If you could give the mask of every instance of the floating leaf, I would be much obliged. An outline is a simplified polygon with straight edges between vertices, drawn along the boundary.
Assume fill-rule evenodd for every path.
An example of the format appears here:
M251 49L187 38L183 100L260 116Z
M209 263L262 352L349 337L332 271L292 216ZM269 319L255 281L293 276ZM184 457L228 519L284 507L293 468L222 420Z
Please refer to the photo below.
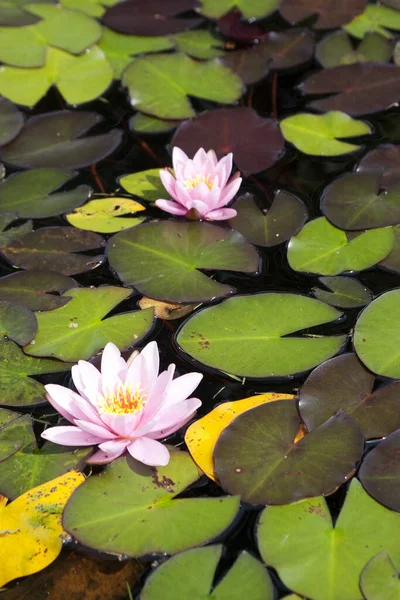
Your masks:
M242 551L233 566L217 585L213 587L213 580L218 562L221 558L222 546L209 546L205 548L198 548L179 554L157 568L147 580L141 594L141 600L186 600L190 598L200 598L218 600L240 600L245 597L254 600L274 600L274 589L267 570L260 562L245 551Z
M107 7L112 6L118 2L118 0L62 0L62 5L65 7L80 11L90 16L97 17L102 17Z
M360 600L359 578L364 565L377 553L384 549L398 562L400 558L398 539L400 532L400 516L377 503L364 491L360 483L354 479L350 485L345 502L334 527L325 498L316 498L285 506L267 507L261 515L257 533L259 547L263 560L270 566L276 569L284 584L299 594L318 600L334 599L341 600Z
M282 0L279 9L282 16L292 24L296 23L317 14L317 18L313 26L316 29L332 29L340 26L348 22L355 16L363 11L368 0L325 0L323 3L318 0Z
M381 504L395 511L400 512L400 430L396 430L387 437L365 457L359 472L359 478L367 492Z
M70 370L71 364L54 360L46 359L38 359L26 356L18 346L13 341L7 342L0 342L0 404L3 406L32 406L46 402L46 394L43 385L28 376L48 373L55 373Z
M358 359L356 355L351 353L335 357L321 364L313 371L300 389L299 400L299 411L309 431L319 426L342 409L348 415L359 425L367 439L382 437L386 436L400 427L400 382L395 382L373 390L375 376L365 369Z
M19 304L34 311L50 310L65 305L70 299L66 296L57 296L53 292L62 292L66 290L77 286L76 282L72 279L62 274L51 271L22 271L13 273L4 277L0 278L0 300L6 300L10 302Z
M177 34L173 38L177 49L179 52L183 52L194 58L206 60L218 57L224 55L224 42L220 39L216 38L209 30L197 30L195 31L190 31Z
M259 256L256 250L238 233L204 222L194 222L186 223L167 221L147 223L115 235L110 239L108 247L108 257L110 264L124 283L133 286L144 295L170 302L200 302L233 293L235 288L210 279L198 269L220 269L256 273L259 266Z
M0 97L0 146L10 142L20 131L24 122L23 114L8 100ZM0 6L0 13L1 11L1 4Z
M332 111L322 115L317 115L301 113L285 118L280 124L283 135L287 141L291 142L294 146L304 153L316 156L335 156L358 150L361 146L340 141L338 138L344 138L365 135L371 133L371 128L367 123L353 119L343 112L337 111Z
M308 215L307 210L304 204L297 196L281 190L279 190L275 193L273 202L269 209L260 210L256 204L251 194L246 194L240 197L234 206L237 211L237 216L229 221L232 228L238 231L247 239L254 244L267 247L275 246L286 241L300 230L307 220Z
M134 59L123 73L122 84L128 87L132 105L139 110L164 119L181 119L194 116L195 112L187 96L198 97L224 104L231 104L241 96L243 85L240 78L217 60L212 60L204 62L195 61L184 54L156 54ZM116 6L121 6L128 3L123 3Z
M368 33L375 32L384 37L391 39L392 35L388 29L396 30L396 31L400 30L400 16L399 12L390 8L379 5L368 4L363 13L358 15L351 22L344 25L344 29L354 37L362 39Z
M357 165L357 172L373 172L378 173L381 177L380 182L382 187L388 187L400 183L400 146L388 144L382 144L373 150L367 153Z
M347 173L336 179L325 188L321 201L321 209L325 215L333 224L342 229L353 230L359 230L383 227L400 223L400 182L382 189L381 176L378 172L357 172Z
M153 310L148 310L122 313L105 318L108 313L117 305L131 295L131 290L110 286L103 286L98 288L75 288L64 293L72 299L66 305L49 312L37 313L38 325L38 331L34 340L24 348L25 352L32 356L53 356L65 361L76 361L80 359L89 359L109 342L113 342L122 351L137 343L147 334L152 325L153 319Z
M121 32L141 36L163 36L176 33L190 28L195 27L201 23L202 19L186 18L180 18L179 15L188 11L194 10L196 6L195 0L127 0L129 1L121 2L109 9L104 16L104 21L107 26Z
M386 62L390 61L392 54L392 43L388 40L377 33L368 33L358 46L355 49L348 34L344 31L337 31L326 36L318 43L316 51L316 57L323 67L327 68L359 62L366 62L370 61L381 62Z
M122 133L118 129L114 129L108 133L84 138L80 137L92 127L102 121L100 116L93 112L56 111L35 116L29 119L22 131L13 141L0 151L0 158L7 163L25 168L56 167L69 169L84 167L100 161L114 151L121 141Z
M12 421L18 422L19 418L23 416L19 413L15 413L4 409L0 409L1 413L0 418L0 461L1 462L9 458L23 447L23 440L21 435L18 435L18 428L6 426Z
M361 361L372 371L380 375L393 378L400 378L400 357L398 349L398 342L400 318L400 288L385 293L378 297L364 309L358 319L355 327L353 341L356 352Z
M234 8L238 8L242 14L244 18L251 21L255 19L260 19L269 15L277 10L279 4L279 0L200 0L201 2L200 12L209 18L216 19L227 13Z
M113 79L113 70L101 49L96 46L92 46L83 54L76 56L54 48L48 48L46 64L42 67L29 69L8 66L4 66L0 72L0 92L14 102L31 107L37 103L47 92L55 84L67 103L76 105L95 99L107 90ZM114 135L106 134L109 142L114 142L119 133L118 130L114 130ZM47 165L43 163L33 166L59 166L50 161Z
M389 254L378 266L383 268L389 271L392 271L396 273L400 273L400 227L398 226L393 227L394 238L394 242L392 250Z
M4 63L19 67L42 67L46 62L47 46L53 46L68 53L79 54L92 45L101 37L102 32L100 24L95 20L80 12L67 9L58 4L33 4L28 6L30 12L41 18L38 23L25 27L8 27L0 28L0 60Z
M354 308L366 305L372 300L373 296L371 291L358 280L348 277L336 276L338 277L322 277L318 278L319 282L330 291L315 287L312 291L314 295L317 299L327 303L327 304L341 308Z
M13 410L3 409L5 408L0 408L0 427L2 427L7 424L11 421L17 418L22 416L21 413L18 413Z
M326 337L302 333L309 328L338 319L341 313L323 303L311 298L299 295L286 293L260 293L262 294L240 296L226 300L218 305L212 306L197 312L187 320L178 331L177 342L182 350L193 358L206 365L233 374L248 377L280 377L302 372L312 368L338 352L347 336L332 336Z
M361 573L360 582L360 588L366 600L397 600L400 595L400 574L386 552L380 552L368 562Z
M326 69L308 77L302 84L301 89L304 94L321 95L330 95L325 98L313 101L308 105L313 109L320 111L341 111L354 116L378 112L387 109L391 104L395 103L400 95L400 67L392 64L385 64L368 62L342 66Z
M184 150L189 156L193 156L199 147L204 147L206 151L213 148L219 157L229 152L233 152L235 162L238 168L246 175L259 172L273 165L282 156L284 149L284 140L278 125L275 120L262 118L253 109L242 107L219 109L206 112L189 121L182 123L178 128L171 142L171 146L177 146Z
M181 318L192 312L197 306L193 304L185 305L174 303L169 303L156 300L143 296L138 302L139 307L143 310L147 308L153 308L156 317L165 320L173 320Z
M16 342L21 346L25 345L31 341L35 335L37 330L37 321L35 316L32 311L18 304L14 304L4 300L0 300L0 339L7 340L12 340Z
M231 494L239 494L244 501L256 504L287 504L304 498L330 494L354 474L357 462L363 457L364 439L360 429L345 413L339 413L296 442L295 441L301 422L297 409L297 402L285 400L261 405L238 416L220 435L214 449L214 457L215 473L222 487Z
M179 125L181 121L167 120L160 119L147 115L137 112L129 121L129 126L132 131L146 134L154 134L168 132L174 129Z
M32 221L30 220L20 225L10 228L6 229L17 217L15 213L0 213L0 244L5 244L11 241L32 231Z
M173 499L199 478L200 473L188 453L173 451L167 467L147 467L125 458L115 460L98 476L91 476L71 498L64 512L63 524L66 530L85 545L103 551L131 556L140 556L151 553L163 553L174 554L189 548L207 543L220 534L231 524L239 509L239 498L232 497Z
M97 234L78 230L71 227L45 227L26 234L0 246L0 251L13 265L24 269L47 270L55 270L65 275L86 272L101 264L106 258L102 255L86 255L82 252L100 248L103 244L103 238Z
M146 201L153 202L162 197L166 192L160 178L160 169L148 169L150 170L141 171L123 176L119 181L120 185L129 193L140 198L141 199Z
M20 27L39 22L39 18L24 10L26 4L33 4L36 0L0 0L0 25L9 26L20 26ZM44 0L38 0L41 4Z
M351 235L342 230L335 227L323 216L308 222L298 234L290 239L288 250L288 257L289 265L296 271L322 274L327 275L336 275L345 271L360 271L368 268L385 258L393 247L394 235L391 228L383 228L370 230L355 235Z
M3 499L0 511L0 527L3 532L2 547L2 568L0 576L0 586L2 587L10 581L19 577L29 575L43 569L56 559L62 548L64 534L61 524L61 514L70 495L84 480L84 476L77 472L71 472L29 491L6 506L6 498Z
M214 469L213 453L217 440L224 429L239 415L258 405L279 400L292 399L295 397L291 394L266 393L232 402L225 402L217 406L210 412L190 425L185 434L185 442L193 458L205 474L211 479L216 480Z
M104 233L112 233L119 231L138 225L144 221L146 217L132 218L128 218L127 215L145 210L143 206L137 202L126 198L114 197L95 199L80 207L73 211L75 212L65 215L70 224L80 229Z
M51 194L78 174L64 169L44 168L13 174L0 183L0 212L14 212L20 218L43 218L55 216L72 209L86 201L91 191L90 186L82 185L71 191Z

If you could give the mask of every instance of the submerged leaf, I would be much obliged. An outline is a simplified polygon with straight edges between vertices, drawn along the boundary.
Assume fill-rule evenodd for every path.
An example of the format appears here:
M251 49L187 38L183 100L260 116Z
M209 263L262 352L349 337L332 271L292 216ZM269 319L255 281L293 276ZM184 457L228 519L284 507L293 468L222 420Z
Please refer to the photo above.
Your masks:
M381 551L366 564L361 574L360 581L360 588L366 600L397 600L400 596L400 573L396 568L387 552Z
M371 301L373 297L372 292L358 280L348 277L337 276L335 277L319 277L319 282L330 291L316 287L311 290L316 298L333 306L341 308L353 308L363 306Z

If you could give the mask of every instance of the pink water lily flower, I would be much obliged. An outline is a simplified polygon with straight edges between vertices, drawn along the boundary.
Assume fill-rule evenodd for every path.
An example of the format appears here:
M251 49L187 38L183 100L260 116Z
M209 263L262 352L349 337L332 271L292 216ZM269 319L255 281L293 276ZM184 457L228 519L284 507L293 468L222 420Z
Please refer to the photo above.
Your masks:
M98 464L108 463L123 454L126 450L136 459L147 465L163 466L169 463L169 450L157 440L173 433L187 423L201 404L198 398L188 398L201 381L202 375L196 372L188 373L173 380L175 365L171 364L166 371L159 374L159 354L157 342L150 342L140 353L134 352L126 363L115 344L108 343L103 352L101 363L101 372L90 363L82 360L72 367L72 377L79 394L63 386L50 384L45 386L48 400L57 411L74 425L52 427L41 433L44 439L67 446L86 446L98 444L100 448L87 462Z
M238 171L228 182L232 169L232 153L227 154L219 162L213 149L207 152L201 147L191 160L179 147L174 147L172 159L175 177L166 169L160 171L160 177L164 186L174 201L163 199L156 200L156 205L165 211L175 215L186 216L193 219L224 220L235 217L237 213L234 209L225 207L234 197L238 191L242 180Z

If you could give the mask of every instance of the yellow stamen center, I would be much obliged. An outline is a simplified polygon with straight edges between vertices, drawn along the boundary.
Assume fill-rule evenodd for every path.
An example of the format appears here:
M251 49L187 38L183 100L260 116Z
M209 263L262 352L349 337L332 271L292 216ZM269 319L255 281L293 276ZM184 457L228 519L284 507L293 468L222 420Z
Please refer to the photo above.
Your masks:
M211 190L213 186L214 180L212 179L210 174L205 175L198 173L196 176L189 179L185 180L185 184L188 189L194 189L198 184L202 182L206 184L209 189Z
M102 414L106 413L115 415L130 414L142 410L146 402L147 394L145 394L138 384L134 389L132 386L125 386L120 380L114 389L107 390L103 390L103 393L99 393L98 411Z

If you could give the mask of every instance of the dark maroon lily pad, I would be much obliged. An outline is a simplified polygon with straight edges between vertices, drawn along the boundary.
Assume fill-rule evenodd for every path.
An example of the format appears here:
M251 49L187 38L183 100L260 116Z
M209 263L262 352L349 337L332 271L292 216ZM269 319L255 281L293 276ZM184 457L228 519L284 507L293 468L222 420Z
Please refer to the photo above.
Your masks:
M400 512L400 429L390 435L368 454L362 463L359 474L359 478L367 492L380 503L393 510Z
M361 230L384 227L400 223L400 182L382 189L380 174L375 172L352 172L347 173L336 179L324 190L321 201L321 209L324 215L337 227L347 230Z
M311 290L316 298L332 306L343 308L354 308L361 307L372 301L373 297L372 292L363 284L356 279L345 276L327 276L318 278L319 282L328 289L323 289L315 287Z
M350 417L343 413L337 414L298 441L294 441L298 432L301 422L295 401L283 400L261 405L240 415L223 431L216 444L214 452L215 471L218 479L224 489L232 494L239 494L243 500L256 504L287 504L304 498L330 494L348 479L354 473L357 462L361 459L364 445L364 439L360 429Z
M400 183L400 146L389 144L383 144L366 154L359 163L357 167L357 171L362 172L370 172L379 173L381 176L380 183L382 187L386 187L392 185Z
M311 59L313 55L315 42L313 33L307 30L301 29L295 29L283 32L269 32L264 36L263 41L249 49L245 50L239 50L228 53L221 58L222 62L241 77L245 84L252 84L266 76L271 68L273 70L288 69L303 63Z
M295 24L307 18L316 15L317 19L313 26L316 29L333 29L351 21L354 17L363 12L367 4L367 0L322 0L286 0L282 0L279 9L282 16L291 24Z
M24 122L24 118L23 115L12 102L4 98L0 97L0 145L3 145L9 142L18 134L22 127Z
M0 278L0 300L7 300L8 302L17 303L33 311L42 311L51 310L65 305L71 299L67 296L57 296L55 292L61 293L68 289L77 287L77 283L71 278L59 273L52 271L40 271L32 270L30 271L20 271Z
M122 138L122 132L116 128L105 134L81 138L88 130L102 121L102 117L96 113L90 112L56 111L35 116L29 119L18 136L5 147L0 150L0 158L6 163L26 168L57 167L71 169L84 167L100 161L114 151L120 143Z
M359 63L326 69L308 77L301 86L303 94L329 94L329 97L311 102L310 107L321 112L325 111L338 110L354 116L378 112L386 109L399 100L400 94L400 67L392 64L370 63Z
M219 18L217 23L218 29L222 34L231 40L234 40L240 42L246 42L255 41L261 38L265 35L265 31L258 23L245 21L242 17L240 11L233 9L228 13Z
M87 272L105 261L104 255L84 255L82 252L99 248L104 244L102 236L92 232L77 229L70 227L46 227L26 234L0 247L0 251L9 261L13 265L23 269L53 270L66 275Z
M273 202L269 209L265 208L260 210L254 200L252 194L246 194L240 197L233 207L237 210L237 216L229 221L232 228L238 231L247 239L256 245L270 247L275 246L286 241L300 230L307 220L308 216L307 210L304 204L298 197L283 190L278 190L275 194Z
M32 311L18 304L12 303L4 300L0 300L0 341L6 341L11 340L23 346L29 343L35 336L38 326L36 317Z
M181 124L178 128L171 142L171 146L177 146L184 150L189 156L193 156L200 146L207 150L214 149L218 155L222 156L229 152L233 152L235 162L238 168L246 175L259 172L270 167L282 156L284 149L284 140L276 120L261 118L253 109L241 107L236 108L223 108L209 111Z
M198 26L202 21L202 19L196 18L174 18L181 14L195 9L197 5L196 0L126 0L128 1L118 3L108 9L103 18L104 23L109 27L119 32L141 36L163 36L180 32Z
M365 368L354 353L349 353L332 358L319 365L310 375L300 390L299 411L309 431L313 430L339 411L343 410L359 425L367 439L378 438L388 435L400 427L400 380L373 390L375 376Z
M400 226L393 227L394 238L394 242L392 250L386 258L377 265L386 270L400 274Z

